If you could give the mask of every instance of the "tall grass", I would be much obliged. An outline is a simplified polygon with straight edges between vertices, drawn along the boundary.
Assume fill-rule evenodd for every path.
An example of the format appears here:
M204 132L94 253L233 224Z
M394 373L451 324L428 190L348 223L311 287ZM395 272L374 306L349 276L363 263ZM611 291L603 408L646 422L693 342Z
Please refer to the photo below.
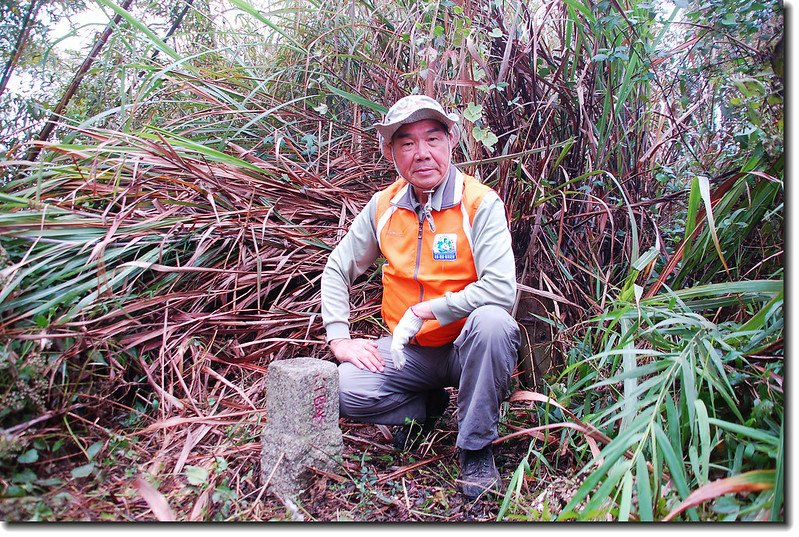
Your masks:
M680 501L688 500L690 492L718 480L765 468L775 470L782 464L783 424L781 361L770 352L781 343L783 327L783 293L781 281L767 280L702 286L676 291L669 291L638 303L617 301L610 310L595 321L588 335L591 347L602 350L574 362L566 373L571 398L580 400L590 422L609 434L617 430L619 435L585 465L586 479L560 517L576 516L575 507L585 501L579 516L590 519L609 511L644 520L658 520L666 514L663 506L674 505L673 495ZM744 503L727 497L707 511L701 519L712 517L713 508L724 509L725 516L768 520L785 499L775 490L773 474L766 491ZM751 319L745 323L713 321L703 314L732 306L751 310ZM634 387L635 406L627 405L630 395L620 388L628 378L638 380ZM623 367L623 357L630 352L637 358L634 368ZM686 511L692 521L700 518L695 510Z

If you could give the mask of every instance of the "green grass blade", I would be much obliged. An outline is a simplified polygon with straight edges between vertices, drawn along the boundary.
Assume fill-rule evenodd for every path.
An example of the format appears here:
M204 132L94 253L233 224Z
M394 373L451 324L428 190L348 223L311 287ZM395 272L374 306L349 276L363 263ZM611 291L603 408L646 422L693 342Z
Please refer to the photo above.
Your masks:
M641 522L650 522L654 519L652 510L653 498L650 476L646 461L643 456L638 456L635 461L636 466L635 477L635 481L638 499L638 515Z
M684 499L688 497L690 493L685 475L685 469L682 461L674 450L669 439L659 425L654 424L655 435L658 441L657 446L663 456L670 473L671 478L679 495ZM691 509L687 512L692 521L698 521L698 515L694 509Z
M230 0L229 2L242 11L250 15L260 22L264 24L272 30L286 39L297 51L307 53L306 49L289 34L279 26L274 23L270 20L255 7L251 4L242 0Z
M697 224L697 217L701 199L699 188L699 182L697 177L694 177L691 184L690 192L688 201L685 225L684 242L684 252L690 252L692 241L692 236Z
M708 178L700 175L698 178L699 191L705 207L705 215L711 235L719 257L724 267L729 274L729 268L727 265L720 243L716 227L711 198L709 182Z
M695 403L696 410L695 414L696 418L696 427L698 434L700 456L699 465L700 473L696 476L700 484L708 483L711 459L711 452L713 447L711 443L709 419L706 407L702 400L696 400Z
M688 510L707 501L724 495L745 492L757 492L774 488L776 479L776 472L772 470L756 470L728 478L721 479L710 483L696 490L688 496L663 519L667 522L684 511Z
M325 85L329 91L347 100L370 109L380 114L384 114L388 109L384 106L367 99L361 96L341 89L331 85L329 83Z
M634 478L633 473L629 469L622 475L622 485L621 496L619 502L619 511L618 520L622 522L629 521L632 508L633 480Z
M715 426L736 434L742 435L756 441L766 444L776 450L780 449L781 443L780 438L762 430L726 421L716 418L708 418L708 423Z
M131 15L129 12L110 0L95 0L100 4L114 11L123 18L134 28L144 34L155 47L169 56L174 60L180 59L180 55L156 35L144 24Z
M783 520L782 513L784 508L785 500L784 453L784 418L780 425L780 429L779 446L776 459L776 474L774 492L774 499L771 510L770 521L778 521Z

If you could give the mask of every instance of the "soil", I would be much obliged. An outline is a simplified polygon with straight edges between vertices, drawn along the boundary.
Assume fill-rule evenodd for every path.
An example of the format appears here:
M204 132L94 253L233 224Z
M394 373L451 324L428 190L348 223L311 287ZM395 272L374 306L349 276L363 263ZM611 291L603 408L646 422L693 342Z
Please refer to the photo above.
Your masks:
M279 499L264 486L260 466L261 449L257 423L241 422L228 427L198 424L177 426L143 435L141 431L125 437L125 450L111 448L108 429L98 427L96 437L82 436L81 446L104 445L94 456L95 467L87 470L86 453L73 446L69 454L48 460L43 456L33 465L20 471L29 476L28 495L0 497L0 517L7 522L36 520L53 521L108 521L137 522L169 519L194 521L423 522L522 522L553 521L576 490L573 477L577 465L570 450L554 440L547 445L529 436L515 436L494 444L495 460L503 481L501 494L489 493L473 501L466 501L458 491L456 482L459 472L455 443L457 432L454 404L417 448L402 453L393 448L391 428L340 420L344 441L343 464L336 474L315 471L309 487L292 500ZM508 406L501 420L500 435L535 425L530 408ZM150 490L141 487L142 479L151 484ZM14 483L19 473L1 483Z
M456 420L451 408L440 424L415 449L399 453L391 444L393 428L340 420L345 442L343 476L326 475L319 472L312 486L298 497L295 505L287 505L277 498L266 499L265 506L272 519L284 519L287 515L297 520L336 521L344 520L382 522L483 522L498 521L498 514L502 511L501 521L550 521L568 501L577 487L572 480L553 474L551 469L542 464L526 472L518 470L525 459L535 466L537 458L527 455L533 441L530 437L519 437L494 445L495 460L503 481L502 494L489 493L473 501L465 500L457 489L458 465L458 451L455 445L457 433ZM514 482L518 494L510 494L507 509L501 509L510 483L517 472L522 477ZM572 459L563 453L558 462L566 466ZM571 475L572 471L564 469L563 475ZM543 449L538 441L537 451Z

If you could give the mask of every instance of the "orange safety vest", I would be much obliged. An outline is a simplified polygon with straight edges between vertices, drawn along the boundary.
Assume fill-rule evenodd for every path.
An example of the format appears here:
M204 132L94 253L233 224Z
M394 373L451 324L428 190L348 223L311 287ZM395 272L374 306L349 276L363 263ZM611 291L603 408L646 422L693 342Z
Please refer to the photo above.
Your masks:
M454 185L447 185L443 192L451 198L442 200L441 210L432 212L435 231L431 230L427 220L420 221L410 204L410 186L402 177L379 194L376 211L377 235L380 249L387 262L382 267L383 294L381 311L384 320L392 333L403 315L409 307L420 302L444 296L448 292L458 292L471 283L478 280L472 252L471 229L476 211L485 196L491 189L474 178L457 172L446 181L453 181ZM427 320L412 342L424 346L439 346L455 341L465 323L465 318L443 326L436 320Z

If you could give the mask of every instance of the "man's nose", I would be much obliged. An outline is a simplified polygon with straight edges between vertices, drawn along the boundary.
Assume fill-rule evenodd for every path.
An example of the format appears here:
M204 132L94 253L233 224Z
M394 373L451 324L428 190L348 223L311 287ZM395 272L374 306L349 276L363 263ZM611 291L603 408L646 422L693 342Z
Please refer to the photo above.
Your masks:
M419 160L424 160L431 157L431 151L429 146L426 142L422 141L417 146L416 158Z

